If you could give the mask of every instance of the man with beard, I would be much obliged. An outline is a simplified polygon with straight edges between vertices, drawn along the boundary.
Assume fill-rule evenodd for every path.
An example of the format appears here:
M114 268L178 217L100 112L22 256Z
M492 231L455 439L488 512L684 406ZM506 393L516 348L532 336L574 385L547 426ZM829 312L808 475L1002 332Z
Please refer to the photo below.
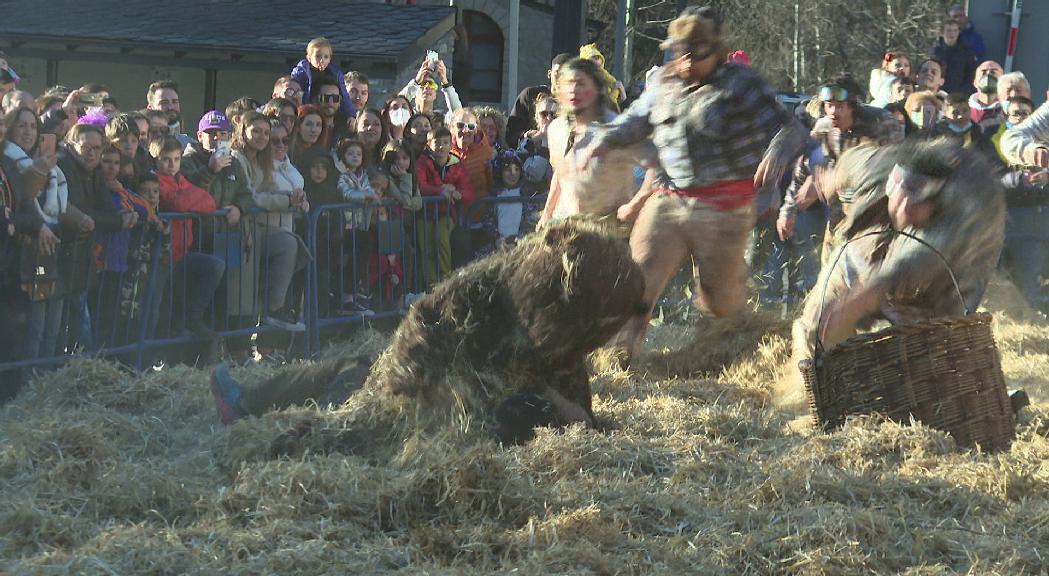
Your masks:
M597 138L584 161L602 157L611 150L653 139L666 180L644 192L630 242L632 254L645 276L647 310L632 319L614 345L621 350L620 362L627 365L643 340L656 300L689 255L695 261L698 277L695 303L706 312L719 317L735 314L746 301L744 252L754 223L753 202L758 188L778 181L784 170L800 149L806 133L798 121L776 101L776 91L750 67L726 61L728 51L719 17L709 7L690 7L671 23L663 46L674 58L653 75L646 91Z
M194 142L193 138L183 133L180 123L181 119L180 101L177 82L169 81L156 81L150 85L147 91L147 109L161 111L167 116L168 126L168 134L174 137L184 146Z
M609 122L615 119L603 77L596 63L588 59L574 58L561 66L558 76L557 91L561 110L568 111L552 122L548 130L548 141L554 174L540 224L579 213L614 217L620 207L629 202L638 189L634 179L633 167L640 163L639 152L640 146L632 146L608 152L593 169L579 169L579 158L593 141L600 123Z
M329 148L338 143L341 139L349 134L348 118L340 110L342 96L338 85L324 80L323 84L319 82L313 97L314 103L318 106L326 129L324 133L328 134L328 141L323 144Z

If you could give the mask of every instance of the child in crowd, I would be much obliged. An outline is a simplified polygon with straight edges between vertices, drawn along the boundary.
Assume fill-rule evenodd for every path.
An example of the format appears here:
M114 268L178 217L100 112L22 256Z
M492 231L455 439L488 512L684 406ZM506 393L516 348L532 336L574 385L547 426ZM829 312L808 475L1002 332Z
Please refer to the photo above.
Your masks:
M402 208L414 211L422 208L422 200L417 187L415 177L415 163L407 147L403 143L392 142L383 150L382 163L382 168L384 172L390 179L389 197L397 201Z
M381 293L380 307L390 308L403 284L404 276L403 261L404 241L403 213L401 205L381 206L375 211L372 226L374 232L373 237L376 247L369 259L368 285L372 294ZM390 196L393 190L392 179L384 173L378 173L370 181L380 201Z
M204 253L189 251L194 241L194 223L192 218L178 217L171 224L171 271L173 282L169 297L178 309L182 309L184 314L174 314L175 334L184 330L199 338L214 339L214 334L204 322L203 317L211 303L225 271L225 262L220 258ZM195 185L181 175L182 145L173 137L168 136L151 142L151 155L156 158L156 175L159 183L160 209L169 212L191 212L209 214L216 210L216 203L211 194Z
M299 83L302 89L302 102L310 102L313 95L313 91L319 84L318 80L323 76L328 78L330 82L338 86L341 97L340 112L348 118L352 118L357 115L343 81L344 75L338 65L334 63L332 46L330 41L322 36L313 39L307 44L306 57L298 63L291 71L292 78Z
M959 93L952 93L948 97L943 110L943 119L938 122L935 131L936 135L952 137L959 139L965 147L978 146L982 148L984 140L981 127L971 120L970 108L967 94Z
M152 337L159 318L161 299L160 295L163 291L170 262L170 227L168 222L159 217L160 193L160 185L156 175L148 172L140 178L138 185L138 195L147 205L146 226L140 226L134 233L138 238L132 238L131 250L128 256L128 271L121 284L120 295L120 311L122 320L130 322L144 312L149 288L149 275L153 261L153 251L155 247L159 250L154 288L155 293L152 303L146 337ZM137 324L132 326L132 331L136 330Z
M372 215L371 206L362 206L344 212L343 228L347 233L344 238L346 252L353 255L352 266L346 266L343 276L342 304L344 312L367 314L372 312L366 307L370 297L363 288L367 276L365 267L374 248L370 231L370 222ZM338 180L338 190L344 202L364 203L370 205L380 201L380 197L372 186L364 161L364 144L358 139L345 139L338 144L337 152L345 170Z
M438 204L433 211L423 210L416 228L425 282L429 285L439 282L450 272L452 267L451 234L454 225L451 218L451 211L454 204L471 202L474 197L469 176L455 157L451 155L452 139L451 132L444 126L430 131L428 135L428 151L419 157L416 170L421 196L443 197L444 201Z
M120 149L110 143L103 150L101 156L100 173L105 187L109 192L117 212L134 214L130 227L116 231L101 231L96 234L96 243L94 252L96 268L99 272L90 301L94 306L100 345L104 347L127 343L127 338L120 335L130 327L120 321L120 287L128 272L128 255L135 247L131 240L140 240L141 234L132 235L132 229L140 222L145 222L149 214L149 206L142 198L125 187L120 180L124 168L132 163L132 159L123 157Z
M492 234L495 240L482 254L501 248L508 245L513 245L520 234L525 223L524 212L524 205L518 202L497 204L491 220ZM521 161L515 151L507 150L496 157L494 173L496 188L492 196L499 198L518 198L522 196L521 186L523 169Z
M325 210L320 214L317 224L314 255L317 265L318 292L321 296L319 303L320 314L326 317L341 303L334 293L339 287L338 272L340 268L338 263L341 256L341 233L338 225L339 211ZM332 157L328 152L320 148L306 149L299 162L305 181L304 190L308 201L315 211L326 205L339 204L344 202L338 188L339 173Z

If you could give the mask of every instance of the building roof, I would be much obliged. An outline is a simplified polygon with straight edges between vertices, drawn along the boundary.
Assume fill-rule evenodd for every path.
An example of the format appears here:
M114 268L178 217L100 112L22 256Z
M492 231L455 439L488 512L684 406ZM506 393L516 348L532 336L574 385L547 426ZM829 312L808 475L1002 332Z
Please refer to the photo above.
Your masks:
M302 2L278 2L263 0L180 0L159 7L151 2L129 2L125 0L45 0L46 8L37 0L0 0L0 36L11 38L53 39L69 44L83 42L206 50L303 54L308 41L317 36L325 36L331 41L336 59L352 56L377 57L396 57L433 29L443 24L449 29L454 25L454 8L443 6L399 6L365 2L324 2L323 15L318 15L313 4Z

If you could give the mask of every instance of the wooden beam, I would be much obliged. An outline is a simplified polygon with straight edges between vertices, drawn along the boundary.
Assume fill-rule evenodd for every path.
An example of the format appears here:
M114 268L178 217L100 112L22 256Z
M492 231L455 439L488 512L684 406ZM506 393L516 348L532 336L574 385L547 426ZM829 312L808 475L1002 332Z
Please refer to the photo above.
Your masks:
M212 67L205 70L204 106L206 110L212 110L216 108L217 96L217 81L218 71Z

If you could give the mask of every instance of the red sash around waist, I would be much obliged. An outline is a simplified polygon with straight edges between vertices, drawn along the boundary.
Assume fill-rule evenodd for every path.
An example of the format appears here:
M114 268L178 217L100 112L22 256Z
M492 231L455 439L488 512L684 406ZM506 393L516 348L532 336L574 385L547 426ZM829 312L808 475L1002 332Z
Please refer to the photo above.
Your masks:
M756 195L756 190L751 179L743 180L720 181L710 185L685 188L679 188L663 187L657 188L658 193L699 199L720 211L727 211L737 209L752 203Z

